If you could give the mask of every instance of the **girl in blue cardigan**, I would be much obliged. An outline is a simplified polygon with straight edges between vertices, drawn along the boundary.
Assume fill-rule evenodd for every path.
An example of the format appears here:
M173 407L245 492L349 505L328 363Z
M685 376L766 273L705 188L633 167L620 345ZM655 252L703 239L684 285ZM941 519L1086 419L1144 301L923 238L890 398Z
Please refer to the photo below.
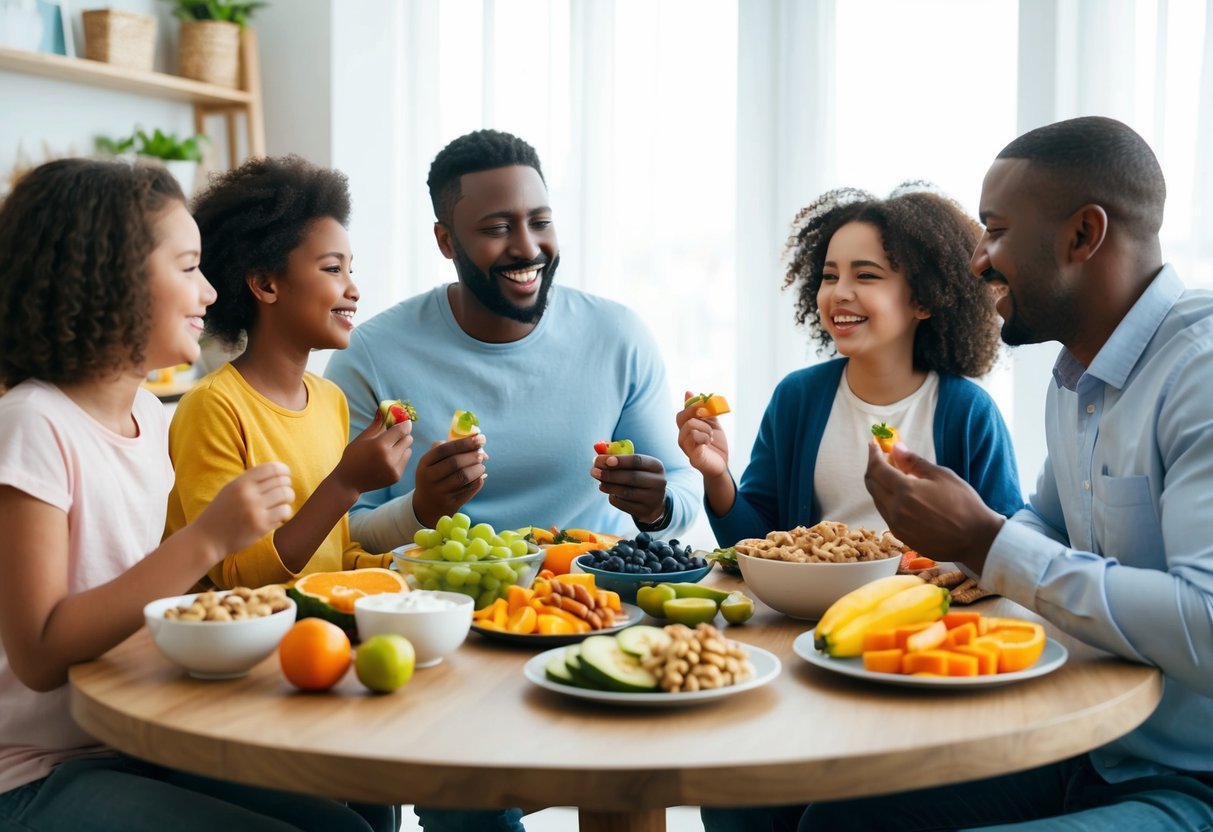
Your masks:
M876 530L886 528L862 482L874 423L898 426L903 441L928 459L950 468L974 487L991 507L1010 517L1023 503L1010 436L996 406L984 390L964 377L980 377L990 370L998 354L998 321L991 291L968 271L969 258L980 236L980 226L953 201L936 193L901 187L885 200L855 189L832 190L801 211L793 224L785 286L798 290L796 322L807 326L823 352L836 352L839 358L793 372L779 383L764 415L749 463L738 487L729 472L727 440L717 419L703 417L695 405L678 413L679 445L704 479L707 513L720 546L827 519Z

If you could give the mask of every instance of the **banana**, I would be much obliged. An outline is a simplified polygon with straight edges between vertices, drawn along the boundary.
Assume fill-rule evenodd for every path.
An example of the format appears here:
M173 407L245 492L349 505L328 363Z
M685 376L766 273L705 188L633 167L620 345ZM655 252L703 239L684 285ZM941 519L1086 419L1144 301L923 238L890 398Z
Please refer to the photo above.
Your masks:
M923 583L903 590L887 598L872 609L859 615L835 630L824 638L824 650L832 657L848 657L861 655L864 633L873 630L882 630L919 622L930 622L940 619L947 611L952 597L947 589Z
M815 647L819 650L825 650L825 641L831 634L857 616L870 610L887 598L908 588L924 583L920 577L913 575L894 575L873 581L847 593L832 604L821 617L815 629Z

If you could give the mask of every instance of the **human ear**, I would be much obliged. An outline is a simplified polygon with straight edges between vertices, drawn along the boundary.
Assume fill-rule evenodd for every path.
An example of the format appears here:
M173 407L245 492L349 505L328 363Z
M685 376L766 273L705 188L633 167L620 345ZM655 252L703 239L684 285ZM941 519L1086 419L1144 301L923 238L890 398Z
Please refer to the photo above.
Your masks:
M259 274L248 274L246 278L246 283L254 297L260 302L268 304L274 304L278 298L275 278L271 275Z
M455 250L453 242L453 238L450 230L445 224L439 221L434 223L433 230L439 248L444 257L451 260L455 259Z
M1108 219L1106 211L1099 205L1092 203L1081 207L1072 215L1069 221L1070 228L1069 255L1073 262L1085 262L1093 257L1105 240L1108 227Z

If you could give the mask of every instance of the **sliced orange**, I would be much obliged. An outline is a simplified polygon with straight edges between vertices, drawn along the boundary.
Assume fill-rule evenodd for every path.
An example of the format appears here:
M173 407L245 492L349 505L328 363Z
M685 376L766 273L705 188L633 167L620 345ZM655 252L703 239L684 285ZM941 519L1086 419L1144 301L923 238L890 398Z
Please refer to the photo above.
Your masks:
M1038 661L1045 647L1046 639L1044 628L1040 625L1030 622L1018 622L1022 624L1030 624L1029 628L1017 627L1002 627L990 630L985 638L994 639L1000 646L999 665L999 673L1015 672L1029 668Z

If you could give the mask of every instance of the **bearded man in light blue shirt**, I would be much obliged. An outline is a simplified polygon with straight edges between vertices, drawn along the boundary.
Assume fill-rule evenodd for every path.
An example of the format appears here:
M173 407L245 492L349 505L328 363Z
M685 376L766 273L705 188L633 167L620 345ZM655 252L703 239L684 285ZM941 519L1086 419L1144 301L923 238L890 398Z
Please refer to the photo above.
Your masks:
M889 463L873 446L865 480L877 506L895 534L912 547L961 564L980 577L982 586L1033 610L1072 636L1126 659L1159 667L1165 678L1163 699L1145 723L1118 740L1079 757L1013 775L886 798L815 805L804 817L800 829L911 830L996 827L1002 830L1191 830L1213 828L1213 293L1186 290L1171 265L1163 265L1159 237L1166 188L1157 159L1139 135L1115 120L1087 116L1035 129L1007 145L989 170L982 189L980 216L987 229L972 258L972 270L998 292L1003 339L1011 345L1054 341L1063 344L1045 400L1048 457L1029 505L1008 520L994 512L961 479L899 447Z

